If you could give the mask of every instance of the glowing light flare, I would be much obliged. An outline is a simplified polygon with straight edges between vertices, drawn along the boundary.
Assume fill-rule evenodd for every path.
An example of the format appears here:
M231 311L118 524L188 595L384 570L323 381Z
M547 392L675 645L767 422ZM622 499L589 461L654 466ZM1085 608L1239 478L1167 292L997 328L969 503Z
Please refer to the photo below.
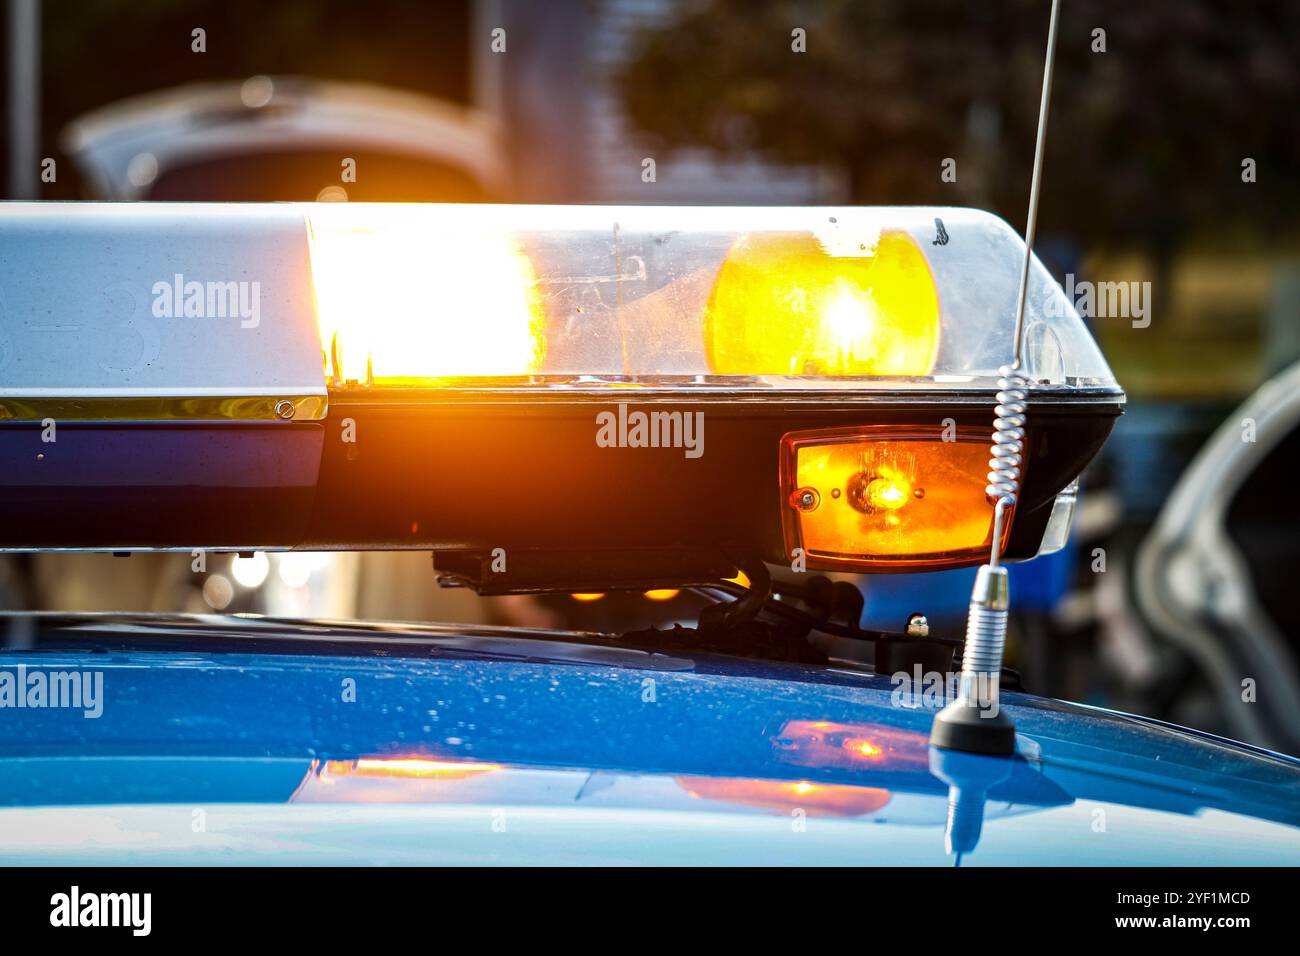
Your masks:
M747 575L742 571L738 571L734 577L723 579L729 582L735 583L747 589L751 587L751 581Z
M267 579L270 569L270 560L265 552L255 552L249 557L238 556L231 562L231 571L235 581L245 588L255 589L261 586Z
M660 602L672 600L680 594L680 589L653 589L644 592L644 596L650 600Z
M853 756L863 758L867 760L877 760L883 756L883 750L873 742L867 739L853 737L843 741L841 746Z
M206 603L215 610L224 610L232 602L234 595L234 589L228 578L220 574L211 574L205 579L202 590L202 595Z
M706 349L712 371L719 374L920 376L931 373L937 357L940 331L940 309L935 283L924 254L907 232L886 230L848 250L812 233L762 233L745 235L733 245L718 274L705 314Z
M864 429L839 429L787 435L782 444L782 480L786 503L782 510L787 551L802 547L812 567L856 569L949 567L978 562L989 551L993 509L984 492L988 455L986 438L962 435L954 442L917 431L877 427ZM810 493L816 505L803 509L789 502L796 491Z
M527 375L539 369L545 354L544 317L532 264L514 239L505 232L458 232L426 228L406 210L367 205L363 217L324 213L311 215L310 250L321 339L331 380L416 385L444 378Z
M275 563L279 579L284 586L294 589L304 587L308 584L313 574L329 566L333 558L330 554L307 552L286 552L276 556Z
M888 465L880 465L878 474L873 474L872 466L864 464L863 469L849 480L850 502L864 512L896 511L912 500L913 487L905 471Z

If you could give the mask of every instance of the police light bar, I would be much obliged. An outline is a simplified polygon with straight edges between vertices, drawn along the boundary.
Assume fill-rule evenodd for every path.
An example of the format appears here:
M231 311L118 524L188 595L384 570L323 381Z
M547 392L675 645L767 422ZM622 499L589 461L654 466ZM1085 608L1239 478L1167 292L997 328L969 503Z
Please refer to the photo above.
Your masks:
M990 547L992 508L984 493L990 415L1000 367L1009 361L1023 243L1004 222L984 212L952 208L761 208L332 204L0 204L0 549L274 549L431 549L471 561L501 548L553 570L555 554L584 555L593 580L621 568L629 580L667 584L713 574L742 555L841 570L910 570L976 564ZM1069 299L1035 259L1026 310L1024 369L1035 409L1027 432L1024 487L1007 536L1006 557L1026 558L1062 539L1072 482L1104 442L1125 397Z

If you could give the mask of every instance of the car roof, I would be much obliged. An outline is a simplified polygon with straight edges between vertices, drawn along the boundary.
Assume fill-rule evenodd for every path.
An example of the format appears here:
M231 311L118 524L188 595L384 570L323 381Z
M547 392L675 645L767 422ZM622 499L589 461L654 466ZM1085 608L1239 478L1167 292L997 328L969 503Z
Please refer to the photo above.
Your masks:
M136 823L206 804L240 808L234 852L252 863L272 844L314 860L413 862L411 846L391 843L393 820L374 811L399 803L411 828L446 837L447 863L474 837L455 828L499 809L569 833L603 820L600 836L549 849L559 860L677 862L691 847L679 837L647 847L637 829L679 826L703 835L726 819L729 836L702 836L729 862L745 862L756 850L736 834L767 842L802 819L830 861L951 864L955 844L967 863L1177 863L1192 842L1240 863L1294 862L1300 849L1300 761L1198 733L1112 712L1007 691L1002 697L1020 732L1014 761L932 751L926 739L936 701L906 699L897 681L862 671L604 646L596 635L416 625L347 625L237 618L109 615L11 615L27 636L0 653L0 673L26 669L102 673L102 713L95 719L71 710L0 710L0 762L15 771L0 776L0 860L107 860L85 830L87 805ZM200 861L205 848L183 839L163 850L155 842L117 848L127 859ZM35 815L57 823L65 837L46 849L23 843ZM978 819L974 840L953 831L948 810L955 793ZM364 833L352 856L334 841L342 818ZM544 843L515 847L525 856Z

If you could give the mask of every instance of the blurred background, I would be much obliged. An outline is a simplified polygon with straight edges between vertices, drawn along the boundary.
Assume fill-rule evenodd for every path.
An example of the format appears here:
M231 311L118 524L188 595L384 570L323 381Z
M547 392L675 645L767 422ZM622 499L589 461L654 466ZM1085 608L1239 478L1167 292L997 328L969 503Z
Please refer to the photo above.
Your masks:
M1047 0L598 0L403 2L399 0L81 0L76 4L4 0L5 119L2 159L6 198L972 205L996 211L1019 229L1024 221L1048 11ZM1064 3L1037 250L1062 281L1150 282L1149 326L1115 317L1090 320L1130 403L1103 456L1084 477L1070 547L1016 568L1017 618L1008 655L1032 691L1126 709L1300 753L1300 622L1287 590L1300 565L1297 459L1300 385L1300 5L1284 0L1227 4L1210 0L1068 0ZM224 611L624 628L693 620L700 604L678 592L493 600L435 587L428 554L208 556L202 568L189 556L41 555L0 558L0 608ZM924 610L938 628L960 629L972 572L862 579L868 624L897 628L911 611ZM357 182L340 182L339 156L357 158ZM643 158L656 159L655 182L642 181ZM944 159L956 159L955 181L939 176Z

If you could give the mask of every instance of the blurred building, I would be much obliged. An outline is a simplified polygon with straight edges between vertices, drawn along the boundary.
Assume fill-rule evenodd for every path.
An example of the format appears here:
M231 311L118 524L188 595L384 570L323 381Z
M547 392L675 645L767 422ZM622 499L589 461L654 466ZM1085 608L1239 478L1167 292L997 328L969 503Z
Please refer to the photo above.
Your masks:
M773 164L756 155L739 161L723 160L704 150L684 150L665 155L656 152L633 130L612 79L631 54L631 41L637 31L666 23L680 6L679 0L554 0L545 4L480 0L477 23L501 22L512 40L505 55L493 54L478 37L470 47L477 71L496 76L490 87L497 90L514 166L517 199L527 202L685 203L720 204L822 204L845 199L843 178L827 170ZM642 181L643 162L647 158L655 159L655 183ZM480 108L494 105L489 101L479 100Z

